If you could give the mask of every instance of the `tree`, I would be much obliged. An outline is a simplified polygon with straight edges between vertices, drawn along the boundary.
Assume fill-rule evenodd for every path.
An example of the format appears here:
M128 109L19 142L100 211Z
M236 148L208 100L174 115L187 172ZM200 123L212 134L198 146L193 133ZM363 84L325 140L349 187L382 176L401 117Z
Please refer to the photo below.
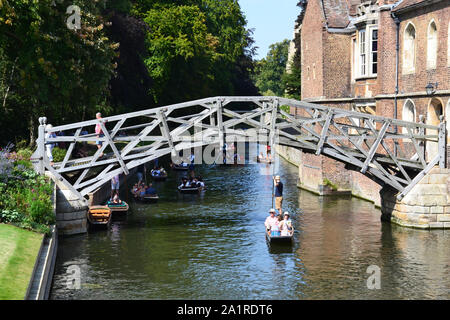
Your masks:
M290 41L286 39L280 42L270 45L270 49L266 57L256 62L255 70L253 78L256 86L259 90L261 94L274 94L278 96L283 96L285 92L286 86L285 82L283 80L283 75L286 71L286 65L288 58L288 50Z
M99 109L106 108L109 80L114 73L113 57L118 45L109 40L104 31L107 22L100 14L104 4L99 1L82 0L70 2L66 1L55 1L1 0L0 5L0 21L1 47L3 51L3 60L10 64L14 63L16 71L8 84L11 94L19 98L6 101L4 110L7 115L11 112L18 113L28 124L29 138L30 144L34 144L37 118L45 114L51 122L63 123L83 118ZM69 16L66 12L67 8L73 4L81 8L82 22L80 30L70 30L66 23Z

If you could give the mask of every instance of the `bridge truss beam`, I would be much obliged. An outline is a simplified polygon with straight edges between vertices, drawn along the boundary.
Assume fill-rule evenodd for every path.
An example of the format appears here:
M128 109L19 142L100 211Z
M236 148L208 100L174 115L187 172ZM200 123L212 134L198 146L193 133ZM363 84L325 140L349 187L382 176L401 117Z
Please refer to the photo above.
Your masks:
M257 142L263 137L264 143L286 145L317 155L322 154L342 162L368 176L381 184L387 184L399 191L399 200L435 165L445 166L446 127L442 117L439 127L423 123L423 116L421 123L408 122L278 97L214 97L93 120L57 126L46 130L46 118L39 118L40 122L37 149L32 158L36 170L40 173L49 170L81 198L107 182L114 176L121 173L128 174L131 169L167 154L176 155L182 150L215 144L221 151L226 137L243 138ZM70 145L62 162L51 164L48 158L45 145L65 142ZM92 156L80 156L76 151L84 144L93 144L100 140L103 144ZM105 136L100 137L93 133L93 127L99 123ZM64 134L53 138L48 137L51 132ZM99 156L110 148L107 157ZM256 138L249 132L257 132Z

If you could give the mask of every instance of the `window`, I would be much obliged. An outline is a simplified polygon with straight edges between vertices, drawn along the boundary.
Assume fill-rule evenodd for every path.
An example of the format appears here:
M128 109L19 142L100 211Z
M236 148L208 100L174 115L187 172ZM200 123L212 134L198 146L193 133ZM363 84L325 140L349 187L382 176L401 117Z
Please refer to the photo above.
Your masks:
M360 50L360 74L361 76L366 75L366 35L365 30L361 30L359 33L359 37L360 43L359 42Z
M356 70L357 62L357 54L358 50L356 38L353 38L352 41L352 65L351 63L352 71L352 82L354 82L354 81L357 76L357 68Z
M362 77L377 76L377 62L378 58L377 54L378 48L378 30L375 26L370 26L365 29L359 30L357 39L358 43L356 46L358 50L355 61L356 65L354 68L357 77Z
M413 101L408 99L405 103L403 107L402 114L402 120L411 122L415 122L416 115L415 108ZM404 134L408 134L408 131L406 127L404 127L403 126L402 131Z
M436 67L438 39L437 34L437 30L436 25L434 21L431 21L428 27L427 42L427 69L435 69Z
M378 30L376 29L372 29L371 40L371 46L370 50L371 56L371 69L372 67L371 73L373 74L377 74L377 59L378 39Z
M413 73L415 70L415 43L416 35L415 28L412 23L408 23L405 29L403 43L403 73Z

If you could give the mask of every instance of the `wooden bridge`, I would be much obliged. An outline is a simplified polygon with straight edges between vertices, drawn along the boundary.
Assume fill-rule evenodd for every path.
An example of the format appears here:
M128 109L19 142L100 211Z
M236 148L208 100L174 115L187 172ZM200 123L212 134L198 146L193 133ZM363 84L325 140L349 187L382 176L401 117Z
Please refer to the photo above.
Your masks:
M36 150L32 158L35 169L42 175L47 169L81 199L120 173L129 174L130 169L168 154L177 155L179 151L213 144L219 154L228 139L241 139L273 145L277 144L291 146L317 155L322 154L347 164L349 168L359 171L382 185L388 184L399 192L397 199L401 200L422 177L435 166L445 167L446 139L446 128L442 116L440 126L434 126L423 123L423 115L420 123L409 122L329 107L284 98L283 97L214 97L98 119L47 128L45 117L39 119L40 124ZM51 164L46 154L45 145L54 143L64 143L68 146L64 161ZM81 156L75 152L81 145L92 144L100 140L104 144L92 155ZM100 137L93 132L98 123L105 135ZM47 134L64 132L55 138L49 138Z

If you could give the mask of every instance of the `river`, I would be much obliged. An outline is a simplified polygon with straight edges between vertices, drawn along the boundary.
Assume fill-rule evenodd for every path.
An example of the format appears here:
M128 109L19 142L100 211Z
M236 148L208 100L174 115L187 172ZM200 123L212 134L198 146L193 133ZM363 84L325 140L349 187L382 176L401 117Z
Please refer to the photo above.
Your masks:
M175 191L182 173L169 171L169 180L154 184L161 198L157 204L134 203L124 189L123 200L130 200L130 212L125 218L114 220L109 230L61 238L50 299L290 299L449 299L450 232L441 230L429 231L406 229L380 221L381 212L368 202L350 197L320 197L297 188L297 168L282 160L278 172L284 184L284 208L290 212L296 230L294 244L290 247L282 246L270 247L265 240L263 223L272 204L271 168L262 164L239 167L227 166L197 166L196 173L203 176L208 188L204 195L180 195ZM378 267L380 289L368 289L367 279L373 276L370 266ZM75 266L79 269L79 287L70 286L67 281L73 277L68 271Z

